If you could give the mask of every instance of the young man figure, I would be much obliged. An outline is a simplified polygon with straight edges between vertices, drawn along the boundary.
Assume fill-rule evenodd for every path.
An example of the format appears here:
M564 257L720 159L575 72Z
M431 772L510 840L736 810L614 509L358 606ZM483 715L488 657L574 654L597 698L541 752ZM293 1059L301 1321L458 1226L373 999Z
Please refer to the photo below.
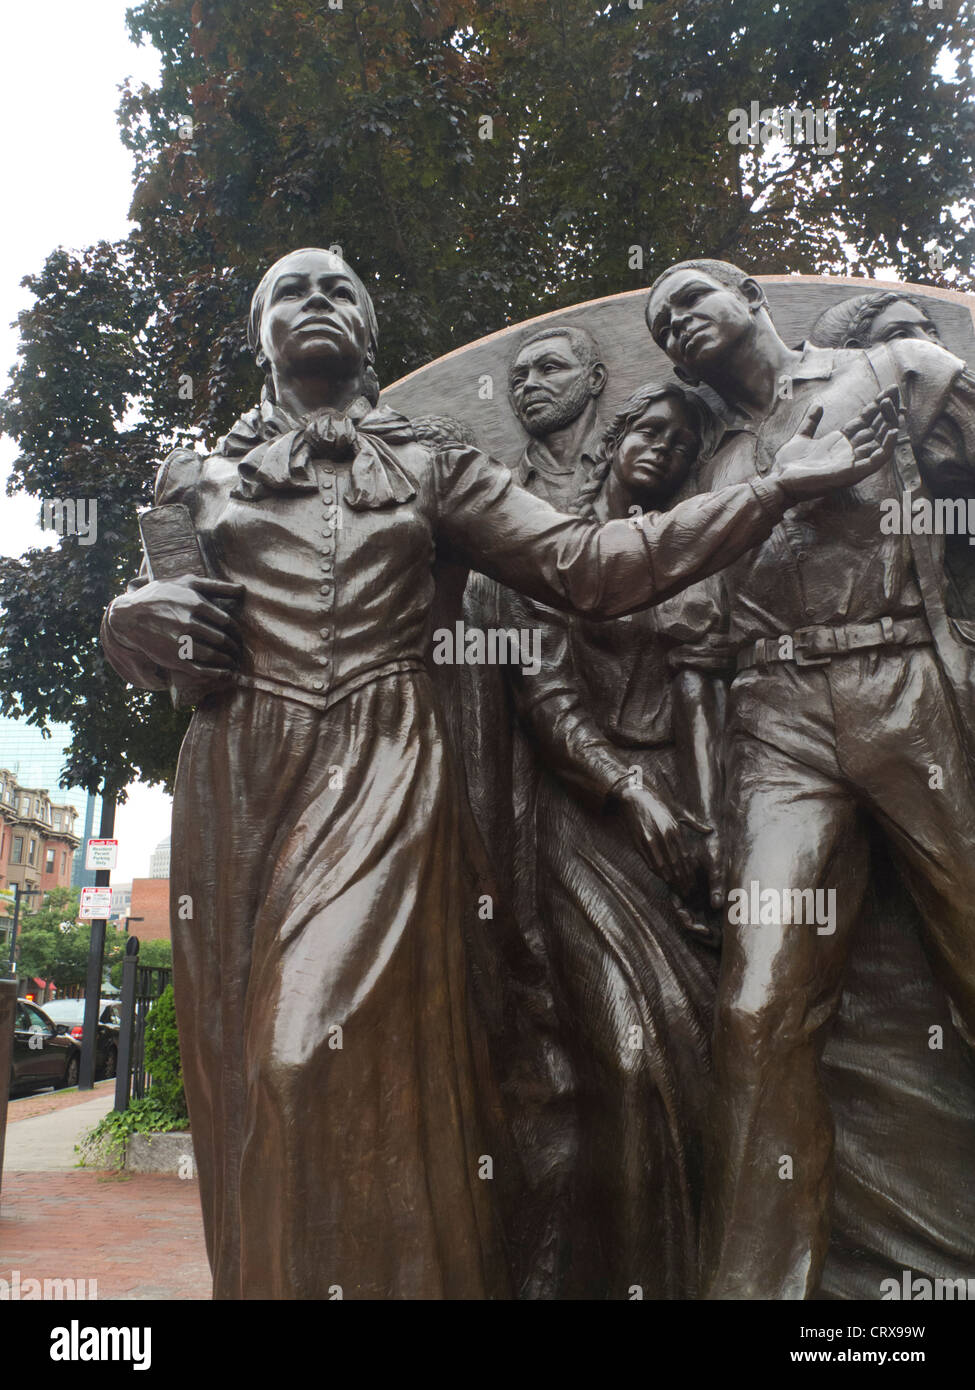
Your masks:
M710 464L711 488L768 476L776 451L809 413L826 430L882 388L898 385L904 426L896 459L868 480L790 512L762 545L720 575L737 668L728 716L729 887L773 891L783 910L726 926L715 1033L715 1113L707 1230L711 1298L802 1299L816 1292L829 1238L832 1121L817 1067L825 1032L838 1007L849 944L869 874L864 818L872 817L887 835L924 920L929 947L970 1041L975 1032L975 801L971 765L971 657L949 617L941 537L884 534L883 499L923 487L956 495L975 458L975 377L962 362L928 341L896 342L867 352L787 347L772 324L760 285L724 262L692 261L673 266L654 282L647 305L647 325L682 377L707 383L727 404L726 430ZM790 920L795 891L835 892L835 913L825 932L815 922Z

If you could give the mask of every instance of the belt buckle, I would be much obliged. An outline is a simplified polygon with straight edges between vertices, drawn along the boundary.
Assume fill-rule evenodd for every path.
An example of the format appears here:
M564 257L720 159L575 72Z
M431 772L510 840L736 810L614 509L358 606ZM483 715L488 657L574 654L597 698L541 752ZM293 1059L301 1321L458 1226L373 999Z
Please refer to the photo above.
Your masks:
M805 655L803 648L810 639L812 633L816 631L816 627L808 627L797 630L793 635L794 663L800 667L830 665L833 657L829 655L814 657Z

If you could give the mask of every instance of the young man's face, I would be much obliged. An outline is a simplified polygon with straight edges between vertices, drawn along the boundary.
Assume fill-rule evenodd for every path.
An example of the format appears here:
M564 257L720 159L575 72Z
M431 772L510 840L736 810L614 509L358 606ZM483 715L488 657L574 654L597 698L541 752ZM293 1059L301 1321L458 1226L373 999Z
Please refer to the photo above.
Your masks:
M528 345L519 351L509 373L509 394L514 410L525 429L534 437L543 437L575 420L594 394L592 371L580 361L567 337L551 337Z
M940 339L936 327L923 311L906 300L897 300L884 308L873 320L864 336L863 347L904 339L920 339L939 343Z
M683 483L698 451L700 441L697 431L683 402L677 396L668 396L650 403L637 420L632 422L617 448L613 465L621 482L634 494L652 494L664 497L672 495Z
M669 275L652 294L648 305L647 320L653 338L673 362L693 375L706 374L707 364L719 362L752 328L754 315L749 302L736 290L726 288L702 272L688 268Z

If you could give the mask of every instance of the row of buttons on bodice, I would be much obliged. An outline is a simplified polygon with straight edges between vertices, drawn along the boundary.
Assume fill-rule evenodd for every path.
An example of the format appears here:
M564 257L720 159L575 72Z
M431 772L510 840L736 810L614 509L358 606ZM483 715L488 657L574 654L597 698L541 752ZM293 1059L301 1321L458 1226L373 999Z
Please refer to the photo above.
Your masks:
M337 519L337 498L334 467L319 461L318 467L319 485L323 511L322 542L320 553L322 607L326 620L333 609L335 597L335 535ZM312 684L315 691L324 691L328 686L332 673L332 643L335 627L326 623L319 629L322 640L322 647L317 657L317 663L322 671L322 678L313 680Z

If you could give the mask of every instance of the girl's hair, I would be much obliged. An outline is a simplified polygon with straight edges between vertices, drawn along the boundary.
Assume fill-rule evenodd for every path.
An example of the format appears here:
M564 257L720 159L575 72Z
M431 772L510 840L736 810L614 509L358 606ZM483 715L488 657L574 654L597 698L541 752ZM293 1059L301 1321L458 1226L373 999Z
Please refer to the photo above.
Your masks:
M702 443L709 425L711 413L708 406L699 396L674 382L654 383L643 385L628 398L616 414L601 438L590 473L580 488L573 504L573 510L587 519L594 519L596 503L606 482L619 446L632 427L655 401L670 398L678 398L687 411Z
M274 402L273 379L270 366L261 347L261 332L263 316L271 285L283 266L294 257L311 252L330 256L340 265L353 283L365 309L369 331L369 342L363 379L363 394L374 406L379 402L380 386L374 367L378 346L378 322L372 298L360 278L341 256L324 248L300 248L280 258L266 271L252 297L247 330L247 342L256 355L257 365L265 369L265 382L263 396Z
M923 300L909 294L895 291L865 293L845 299L827 309L818 317L809 334L809 342L815 346L835 348L844 348L851 339L856 346L865 348L870 345L870 336L874 321L880 313L893 304L902 301L910 304L921 311L930 327L937 332Z

